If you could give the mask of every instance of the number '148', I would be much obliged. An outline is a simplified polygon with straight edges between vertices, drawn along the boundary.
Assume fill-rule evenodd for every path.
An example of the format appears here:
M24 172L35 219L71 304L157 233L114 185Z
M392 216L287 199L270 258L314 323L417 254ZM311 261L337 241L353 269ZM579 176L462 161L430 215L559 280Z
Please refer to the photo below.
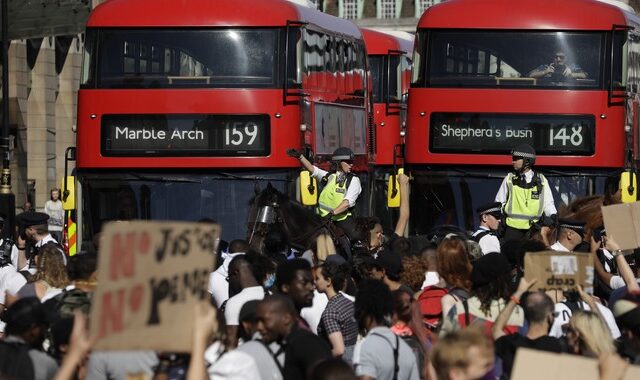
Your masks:
M572 126L570 136L568 132L568 127L563 127L555 131L553 127L550 128L549 135L549 142L551 146L558 145L567 146L568 143L576 147L581 145L583 141L582 133L582 126Z

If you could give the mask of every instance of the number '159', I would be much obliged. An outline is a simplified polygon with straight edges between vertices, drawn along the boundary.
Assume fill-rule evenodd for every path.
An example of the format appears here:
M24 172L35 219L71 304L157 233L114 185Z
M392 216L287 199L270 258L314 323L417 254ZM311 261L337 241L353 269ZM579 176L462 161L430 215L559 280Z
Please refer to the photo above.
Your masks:
M252 145L255 141L258 135L258 128L256 124L251 122L247 123L237 122L231 123L226 123L225 128L225 140L224 145L230 145L239 146L244 144L248 145ZM246 144L244 140L248 140Z

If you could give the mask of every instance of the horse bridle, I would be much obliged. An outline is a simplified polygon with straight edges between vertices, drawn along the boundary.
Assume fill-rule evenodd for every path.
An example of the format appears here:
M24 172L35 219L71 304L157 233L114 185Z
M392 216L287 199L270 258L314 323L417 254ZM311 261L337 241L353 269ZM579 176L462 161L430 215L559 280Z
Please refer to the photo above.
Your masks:
M251 241L259 223L270 225L279 221L286 233L291 239L292 235L290 230L282 215L282 212L279 203L273 201L272 203L261 207L259 210L254 223L250 240ZM323 228L326 228L333 239L334 235L329 225L331 221L330 219L324 219L322 224L321 224L316 228L296 237L296 240L301 241L305 241Z

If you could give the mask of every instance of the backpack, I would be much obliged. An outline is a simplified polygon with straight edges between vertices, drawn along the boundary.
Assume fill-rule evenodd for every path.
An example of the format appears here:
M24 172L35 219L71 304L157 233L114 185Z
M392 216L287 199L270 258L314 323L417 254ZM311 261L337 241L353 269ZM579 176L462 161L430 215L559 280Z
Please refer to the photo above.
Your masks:
M26 344L18 342L12 342L0 341L0 378L8 380L31 380L35 378L35 375L33 363L29 354L29 348Z
M435 330L444 316L442 314L441 298L450 293L457 301L463 301L469 298L469 294L466 290L456 287L448 289L433 285L425 288L423 290L420 294L417 301L423 316L423 321L430 330Z
M447 289L433 285L431 285L423 289L417 300L421 312L423 317L423 321L429 329L436 329L443 316L442 311L441 299L449 293Z
M59 294L44 302L45 309L55 318L73 318L75 310L79 310L85 314L89 315L91 304L90 294L80 289L74 288L69 290L65 289Z

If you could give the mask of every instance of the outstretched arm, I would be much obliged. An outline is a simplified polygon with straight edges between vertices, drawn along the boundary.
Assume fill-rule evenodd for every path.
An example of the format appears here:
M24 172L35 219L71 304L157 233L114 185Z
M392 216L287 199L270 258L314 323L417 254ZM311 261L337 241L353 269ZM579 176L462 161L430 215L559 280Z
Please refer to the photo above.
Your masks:
M410 214L409 187L409 177L404 174L398 174L397 176L400 187L400 211L398 220L396 224L395 234L399 236L403 236L405 232L409 219Z
M498 316L492 328L492 333L495 340L505 335L504 329L512 313L519 301L523 294L531 288L536 281L536 279L534 279L530 282L523 277L520 280L518 287L516 291L511 297L506 306Z
M638 285L637 280L632 270L626 260L623 254L619 253L620 249L619 245L610 237L606 237L606 247L614 254L619 273L622 278L627 286L628 291L635 291L640 290L640 286Z

